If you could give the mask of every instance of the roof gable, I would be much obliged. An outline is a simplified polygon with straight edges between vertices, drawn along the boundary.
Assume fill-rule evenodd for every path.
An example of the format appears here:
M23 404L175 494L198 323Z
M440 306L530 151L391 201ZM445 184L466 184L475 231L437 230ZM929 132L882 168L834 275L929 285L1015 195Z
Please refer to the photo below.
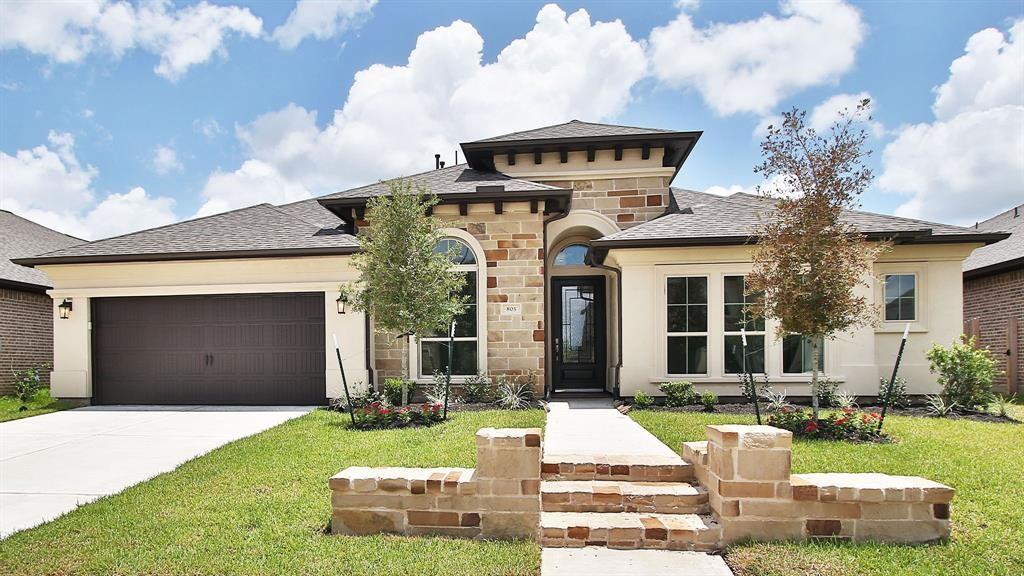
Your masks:
M32 289L44 289L52 286L48 278L40 271L13 263L12 260L81 244L86 241L56 231L36 223L5 210L0 210L0 283Z
M509 133L474 141L473 143L494 143L527 141L547 139L604 137L666 134L674 132L671 130L585 122L575 119L568 122L534 129Z

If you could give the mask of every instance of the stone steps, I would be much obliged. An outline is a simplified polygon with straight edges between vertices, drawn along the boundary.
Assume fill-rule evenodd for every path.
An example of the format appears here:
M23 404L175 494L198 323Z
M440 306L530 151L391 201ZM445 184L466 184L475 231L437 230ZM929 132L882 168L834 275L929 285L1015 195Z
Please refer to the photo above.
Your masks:
M701 487L681 482L630 482L595 480L581 481L543 481L540 486L542 510L549 512L633 512L675 514L707 514L709 510L707 492Z
M588 455L575 456L571 455L552 455L544 454L541 469L543 480L589 481L594 480L642 482L691 482L694 477L694 466L677 456L623 455L610 455L597 457Z
M619 513L584 512L542 512L540 522L542 546L556 548L595 546L603 546L616 549L653 549L711 551L719 548L721 529L717 523L709 517L692 514Z

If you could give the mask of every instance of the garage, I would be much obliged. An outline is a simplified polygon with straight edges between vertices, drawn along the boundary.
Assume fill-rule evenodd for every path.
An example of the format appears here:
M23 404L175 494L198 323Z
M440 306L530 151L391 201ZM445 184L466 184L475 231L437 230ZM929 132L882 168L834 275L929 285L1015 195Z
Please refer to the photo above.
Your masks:
M93 404L319 405L325 403L325 298L322 292L300 293L234 294L91 298L91 331L93 374Z

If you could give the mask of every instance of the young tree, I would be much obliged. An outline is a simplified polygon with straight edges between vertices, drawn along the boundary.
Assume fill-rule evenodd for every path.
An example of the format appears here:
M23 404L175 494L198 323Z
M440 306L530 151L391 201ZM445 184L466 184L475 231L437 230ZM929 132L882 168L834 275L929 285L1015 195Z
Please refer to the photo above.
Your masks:
M746 282L747 292L763 294L763 298L753 308L756 315L777 319L777 337L799 334L810 341L812 373L811 391L814 419L819 416L819 342L832 335L877 322L877 313L866 297L855 294L856 287L869 287L873 262L879 253L889 247L883 242L870 242L843 218L845 210L858 208L860 196L872 181L873 173L863 162L870 153L864 147L867 136L859 123L869 119L870 102L865 98L853 111L845 110L827 134L820 135L806 123L806 112L795 109L784 114L780 126L770 126L761 146L763 161L754 171L775 185L759 187L759 193L773 200L774 208L758 231L758 245L753 254L753 270Z
M360 282L351 289L352 306L371 315L377 327L395 334L411 345L411 336L447 331L452 319L463 310L464 299L459 294L465 282L464 276L453 270L449 254L435 250L441 235L439 222L427 214L439 200L423 187L414 189L410 181L389 181L389 194L372 198L367 205L371 225L360 231L361 252L354 256L353 264L360 273ZM404 380L409 381L407 354L402 354L402 374Z

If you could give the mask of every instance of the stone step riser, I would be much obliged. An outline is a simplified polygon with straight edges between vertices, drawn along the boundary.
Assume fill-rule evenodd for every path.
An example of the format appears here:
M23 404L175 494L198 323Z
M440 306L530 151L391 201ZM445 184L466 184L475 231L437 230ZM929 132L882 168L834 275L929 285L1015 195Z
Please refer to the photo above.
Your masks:
M709 510L707 495L683 496L666 495L650 496L593 493L585 492L571 493L557 492L555 493L542 493L542 511L554 512L651 513L684 514L707 514Z
M541 543L542 547L563 548L581 548L587 546L599 546L617 549L649 549L710 552L720 549L720 530L716 528L695 531L691 530L674 531L663 528L596 528L575 527L565 530L554 528L542 528Z
M544 462L542 466L542 480L563 480L576 481L597 480L643 482L690 482L695 478L692 464L670 465L620 465L585 463L558 463Z

